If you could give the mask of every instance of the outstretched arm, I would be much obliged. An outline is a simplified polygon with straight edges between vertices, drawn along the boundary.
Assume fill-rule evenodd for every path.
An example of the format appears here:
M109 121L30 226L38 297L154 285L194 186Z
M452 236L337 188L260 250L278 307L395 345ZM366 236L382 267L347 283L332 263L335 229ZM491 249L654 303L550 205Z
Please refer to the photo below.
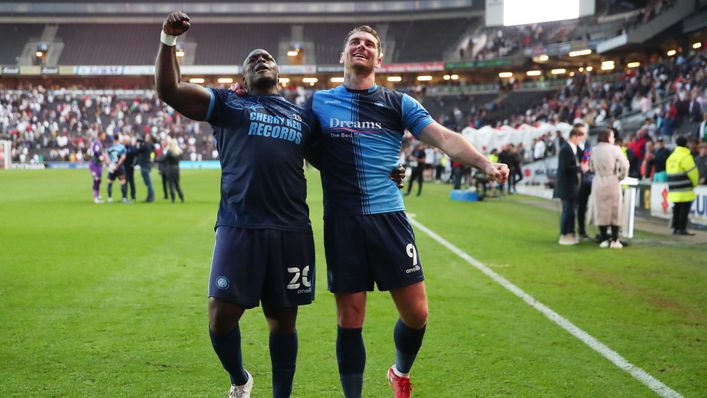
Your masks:
M176 45L168 45L162 42L158 52L155 68L155 87L159 98L182 114L193 120L205 120L211 100L211 96L206 88L198 85L181 82L179 66L176 56ZM188 30L190 26L190 19L184 12L176 11L169 14L163 24L163 33L170 36L179 36Z
M497 181L499 184L503 184L508 177L509 171L508 166L502 163L493 163L480 152L460 134L454 132L448 129L436 122L432 122L423 128L420 134L420 140L436 147L443 151L453 160L467 166L471 166L483 171L492 179Z

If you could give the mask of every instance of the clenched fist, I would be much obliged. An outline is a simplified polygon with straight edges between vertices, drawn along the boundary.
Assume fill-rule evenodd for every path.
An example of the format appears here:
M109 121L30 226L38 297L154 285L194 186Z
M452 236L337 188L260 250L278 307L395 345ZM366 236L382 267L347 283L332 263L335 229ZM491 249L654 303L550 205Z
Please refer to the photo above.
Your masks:
M174 11L168 15L163 24L163 29L164 33L174 36L178 36L182 34L187 31L190 27L190 19L186 13L179 11Z
M495 181L500 185L503 185L507 180L509 176L509 169L507 165L502 163L492 163L487 166L488 167L484 170L490 180Z

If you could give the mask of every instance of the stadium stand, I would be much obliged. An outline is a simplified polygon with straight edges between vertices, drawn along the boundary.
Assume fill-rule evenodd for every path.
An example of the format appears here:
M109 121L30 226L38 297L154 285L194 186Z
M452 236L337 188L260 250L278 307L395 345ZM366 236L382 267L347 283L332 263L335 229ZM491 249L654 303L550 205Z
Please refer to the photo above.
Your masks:
M210 129L201 123L184 118L159 101L151 90L105 92L97 91L91 93L84 91L63 90L53 91L39 86L29 90L6 90L0 99L0 136L13 142L13 158L21 162L33 160L38 162L54 160L79 161L86 159L86 150L93 136L100 131L106 132L109 136L116 132L126 133L140 136L149 133L157 137L171 136L177 138L190 159L214 159Z
M592 126L610 125L630 133L644 125L647 117L654 121L654 135L681 135L693 131L700 115L692 111L694 102L707 103L704 54L687 50L667 59L660 54L637 68L617 70L615 74L579 72L557 78L544 69L544 75L533 79L518 78L520 71L531 63L526 50L553 44L604 40L639 24L647 23L675 5L679 0L653 0L649 1L600 2L597 15L576 20L518 26L485 28L481 17L436 18L368 22L381 33L387 63L430 62L448 60L482 60L509 57L522 61L514 64L515 79L495 81L497 70L457 71L463 77L457 82L410 87L406 91L418 98L428 109L434 118L453 129L509 126L514 128L524 124L551 123L583 121ZM157 101L144 79L136 92L114 92L109 95L92 93L90 83L73 94L29 85L1 83L15 91L4 90L0 96L0 138L10 138L15 146L14 157L77 160L83 157L81 144L97 131L166 134L176 134L189 157L214 158L208 125L187 121ZM296 38L314 50L314 57L304 56L304 65L337 65L342 48L342 39L352 26L350 22L321 22L211 23L194 25L181 42L191 44L193 65L238 65L253 48L263 48L277 55ZM125 24L59 23L54 40L63 44L57 65L152 65L157 44L156 24ZM0 65L16 65L18 57L47 30L44 24L0 24ZM310 88L292 86L282 91L288 100L302 105L312 92ZM460 53L459 44L469 45ZM111 3L130 4L130 0ZM316 87L321 89L326 76Z
M38 3L75 3L77 0L34 0L31 2ZM103 2L107 3L145 3L145 0L109 0ZM246 0L209 0L209 2L218 3L236 3L240 2L245 3L252 3L252 1ZM261 2L273 2L278 3L285 2L298 3L302 3L302 0L258 0ZM155 3L174 3L174 1L168 0L150 0L150 2ZM310 2L328 2L328 0L307 0ZM357 0L338 0L336 1L353 2Z
M341 53L343 49L343 39L348 32L352 29L352 24L346 23L330 23L326 24L304 24L303 29L304 39L314 43L317 64L338 64ZM370 25L376 28L375 24L371 23ZM386 38L381 39L386 41ZM384 52L387 50L384 47Z
M25 45L31 38L38 39L42 32L44 25L38 24L0 24L0 36L2 39L2 46L0 52L0 65L13 65L17 64L17 60L22 54Z
M146 37L155 37L159 35L159 27L154 24L61 24L57 32L57 38L64 42L64 48L59 59L59 65L146 65L153 64L157 46L154 41L145 40Z
M442 56L445 51L450 50L449 46L453 46L459 39L463 33L473 26L477 26L480 20L473 18L462 18L460 19L434 20L406 21L402 22L391 22L388 30L390 40L395 40L396 54L392 57L392 62L415 62L437 60L442 60ZM441 46L440 43L448 43Z
M596 79L591 73L579 74L568 80L561 90L519 90L499 93L490 92L474 95L425 95L423 90L412 88L407 91L419 98L434 118L451 128L459 130L467 126L478 128L486 125L518 127L522 124L572 122L582 121L592 126L611 125L626 134L648 125L652 136L690 135L699 123L700 112L693 109L692 102L707 103L707 82L703 73L707 59L700 51L688 57L679 56L658 60L653 64ZM5 90L0 99L0 138L13 141L13 156L18 161L33 159L57 160L79 160L85 157L85 145L96 131L123 132L142 135L148 132L157 136L169 134L177 137L190 159L211 159L215 157L209 126L183 118L157 100L149 87L138 91L117 91L112 93L63 90L55 91L35 87L21 90ZM282 92L289 100L301 103L312 94L312 90L292 86ZM645 124L647 118L653 122Z
M535 47L543 48L549 45L574 41L585 42L605 40L649 22L675 5L675 0L656 0L640 4L628 2L622 2L618 5L611 2L604 14L585 17L575 20L515 26L485 28L471 34L467 40L460 41L469 45L463 47L461 59L470 59L483 60L515 56L520 50Z
M196 26L188 32L188 41L193 41L197 43L196 52L196 63L204 65L224 65L241 64L249 52L255 48L262 48L277 56L280 40L289 38L290 32L290 25L282 24L207 24Z
M572 123L580 120L591 125L611 125L620 126L625 130L632 130L639 127L648 118L654 118L659 122L660 134L669 136L686 134L694 129L689 120L689 103L693 100L707 97L707 82L704 77L705 56L699 52L687 57L680 55L673 58L657 59L654 63L613 75L597 76L588 73L578 74L565 80L564 87L558 90L524 89L518 83L512 92L478 97L474 104L468 103L469 99L458 94L448 95L440 99L422 98L423 103L430 108L433 117L444 120L454 119L453 112L455 108L462 110L464 123L476 128L489 124L494 126L505 125L516 127L523 124L543 121ZM445 104L442 108L435 105L441 101Z
M156 37L158 28L153 24L59 24L56 39L64 44L58 63L60 65L150 65L154 63L155 43L144 37ZM226 65L239 64L253 48L263 48L277 55L282 42L287 45L291 42L291 25L274 23L260 24L233 23L229 24L199 24L189 31L185 40L196 45L194 64L205 65ZM410 62L441 61L448 48L438 46L440 42L454 44L469 27L479 23L478 19L468 18L422 21L412 21L370 24L381 31L384 42L392 51L387 54L386 62ZM307 60L308 64L337 64L342 48L342 39L352 27L351 23L319 24L307 23L302 25L304 34L303 40L314 45L315 57ZM0 25L0 34L9 38L6 51L0 52L0 64L15 65L26 43L32 38L37 38L42 34L43 25ZM441 25L445 26L444 30L438 29Z

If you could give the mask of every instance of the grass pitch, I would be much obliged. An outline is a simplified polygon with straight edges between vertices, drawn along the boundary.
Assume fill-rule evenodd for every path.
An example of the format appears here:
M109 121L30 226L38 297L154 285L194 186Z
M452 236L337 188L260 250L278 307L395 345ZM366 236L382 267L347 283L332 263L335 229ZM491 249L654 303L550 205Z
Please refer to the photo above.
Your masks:
M0 171L0 397L100 397L225 397L229 381L211 347L207 332L206 291L218 197L218 171L182 171L187 204L171 204L159 198L155 204L92 205L87 170L11 171ZM589 243L570 248L557 245L559 213L528 205L515 197L476 203L449 202L449 185L426 184L422 196L405 198L408 210L416 219L494 270L687 398L707 396L707 253L705 246L683 245L663 236L639 234L640 242L622 250L601 250ZM414 397L651 397L654 393L419 230L416 239L427 279L430 315L426 338L413 371ZM313 305L301 308L298 323L300 350L293 397L341 397L335 353L335 309L332 295L327 292L322 236L321 190L317 173L309 172L309 202L317 249L317 299ZM383 375L394 360L392 329L397 317L389 295L375 291L369 298L364 336L368 355L364 397L391 397ZM245 365L255 378L254 397L271 397L267 329L259 308L246 313L241 325ZM138 178L139 199L146 192Z

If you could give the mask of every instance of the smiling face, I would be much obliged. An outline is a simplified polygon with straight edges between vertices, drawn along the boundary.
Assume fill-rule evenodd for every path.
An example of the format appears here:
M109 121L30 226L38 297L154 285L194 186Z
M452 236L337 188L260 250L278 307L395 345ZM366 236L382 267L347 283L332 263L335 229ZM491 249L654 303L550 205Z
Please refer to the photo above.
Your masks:
M343 63L346 71L353 71L366 73L370 73L375 69L381 66L383 56L380 45L379 39L375 30L367 26L358 27L351 31L347 37L344 49L341 56L340 63Z
M243 64L243 77L247 89L252 90L268 90L277 85L279 69L274 59L267 51L260 49L255 49L246 58Z

